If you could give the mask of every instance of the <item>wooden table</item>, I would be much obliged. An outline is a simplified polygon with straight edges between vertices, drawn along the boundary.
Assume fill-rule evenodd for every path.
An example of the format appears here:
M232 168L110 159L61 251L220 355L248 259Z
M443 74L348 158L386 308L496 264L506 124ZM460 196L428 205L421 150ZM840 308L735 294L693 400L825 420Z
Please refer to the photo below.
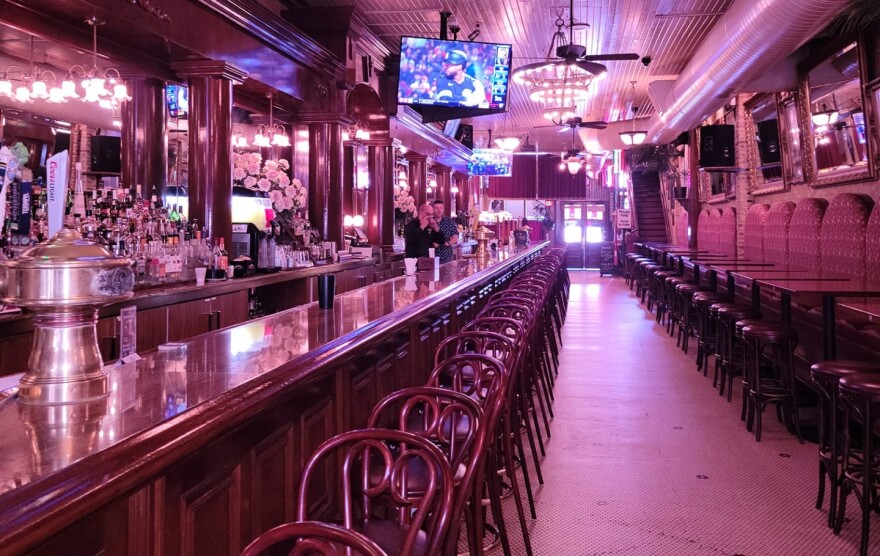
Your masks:
M780 280L772 279L755 280L762 287L766 287L779 293L781 297L783 321L787 324L791 324L791 295L818 295L822 297L823 328L823 354L826 359L836 359L836 341L835 300L839 297L880 297L880 288L869 284L863 280L841 280L820 278L812 280Z

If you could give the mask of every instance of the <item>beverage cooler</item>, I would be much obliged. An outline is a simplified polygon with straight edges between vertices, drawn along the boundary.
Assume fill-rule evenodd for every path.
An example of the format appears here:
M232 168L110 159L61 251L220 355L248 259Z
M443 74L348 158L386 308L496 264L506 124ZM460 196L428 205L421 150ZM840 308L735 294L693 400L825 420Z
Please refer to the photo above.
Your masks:
M557 204L559 212L557 222L562 224L557 226L557 241L565 245L567 253L567 268L600 268L600 245L610 237L608 232L609 222L607 204L603 202L573 201L562 201Z

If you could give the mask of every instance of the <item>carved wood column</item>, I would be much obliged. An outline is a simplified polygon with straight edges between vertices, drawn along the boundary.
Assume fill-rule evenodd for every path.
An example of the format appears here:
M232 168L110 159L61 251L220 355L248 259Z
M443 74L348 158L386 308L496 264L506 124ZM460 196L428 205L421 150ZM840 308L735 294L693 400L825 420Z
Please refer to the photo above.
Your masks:
M416 208L427 201L426 184L427 186L427 157L416 153L407 153L406 158L409 162L409 184L411 188L411 193L415 200Z
M394 148L392 143L385 145L370 145L368 153L369 163L368 167L370 187L368 191L368 203L369 211L366 216L367 232L371 244L377 246L390 246L394 244L395 228L393 200L394 196L394 181L395 163Z
M451 168L439 165L435 167L437 179L437 189L435 197L438 199L443 201L447 215L451 215L451 198L452 200L451 189L452 184L451 175Z
M165 102L165 82L157 79L136 77L126 80L132 100L121 104L122 135L121 139L122 177L123 183L132 188L132 195L136 186L140 184L142 194L148 197L155 186L158 192L163 192L166 183L167 161Z
M326 241L333 241L342 246L343 238L343 152L342 132L343 124L336 116L326 115L321 120L310 116L305 120L309 126L309 150L310 154L309 167L310 182L309 187L309 216L312 226L319 230Z
M221 61L197 61L181 61L171 65L173 70L180 76L187 78L189 99L189 173L188 188L190 220L194 218L206 227L213 238L223 237L229 246L231 239L232 157L232 136L231 125L233 84L242 82L246 77L246 72Z
M465 211L469 210L470 196L470 183L468 175L460 173L453 173L453 183L458 187L459 193L452 197L456 200L455 205L456 211Z

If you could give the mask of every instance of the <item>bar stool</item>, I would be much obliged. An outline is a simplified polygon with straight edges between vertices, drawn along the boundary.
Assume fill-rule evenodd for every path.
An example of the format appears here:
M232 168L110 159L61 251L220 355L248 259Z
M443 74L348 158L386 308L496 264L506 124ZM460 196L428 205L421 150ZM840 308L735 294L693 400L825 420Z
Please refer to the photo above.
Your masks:
M839 511L836 517L835 532L839 532L845 517L846 502L850 492L854 492L859 503L862 515L860 555L868 556L871 512L877 507L879 497L877 492L880 485L880 469L874 447L874 436L880 410L880 380L876 374L855 374L844 375L839 381L839 394L841 402L849 415L856 414L862 422L862 451L860 465L852 465L853 461L859 456L852 454L852 445L848 426L846 427L844 455L842 461L842 468Z
M659 270L665 270L664 266L653 261L649 263L639 263L640 272L639 275L639 280L637 284L637 296L639 296L641 303L645 303L652 273Z
M845 360L828 360L811 365L811 377L820 394L819 445L819 484L816 508L821 510L824 500L826 476L830 485L828 525L834 527L840 477L841 453L838 441L838 414L840 410L838 387L841 378L857 373L867 373L880 374L880 363Z
M736 324L740 321L747 320L755 322L761 322L762 314L758 311L746 306L736 304L719 308L717 314L716 328L719 332L718 336L723 345L721 364L716 366L716 371L720 370L720 377L717 372L713 380L713 388L715 384L714 379L719 378L719 395L723 397L726 389L728 402L732 402L732 393L733 379L737 376L744 376L743 365L743 354L740 341L741 337L737 335Z
M652 301L656 308L656 314L655 321L662 324L667 312L668 301L666 298L666 292L665 283L666 278L680 276L675 270L659 270L654 273L652 277L649 293L649 311Z
M796 331L789 326L768 324L752 324L742 329L745 352L744 359L744 374L749 385L748 397L749 401L747 429L751 431L754 420L756 441L760 441L762 430L762 413L767 404L772 403L777 404L777 415L781 406L783 420L789 428L793 423L799 442L803 443L797 409L794 378L793 354L798 339ZM769 374L761 363L769 363Z
M698 350L696 358L697 370L702 370L705 377L708 372L708 361L710 353L714 353L715 343L715 336L714 321L709 320L709 308L712 304L725 301L727 298L726 294L708 291L701 291L694 294L692 300L695 307L696 325L696 330L698 342Z
M253 541L242 551L241 556L259 556L282 549L292 554L297 553L298 544L310 555L319 556L339 556L341 548L354 550L358 556L387 556L386 552L370 539L353 530L331 524L312 521L281 524L263 533Z
M414 555L429 555L439 554L450 525L454 494L452 471L441 450L428 440L410 433L384 429L369 429L343 432L323 442L307 461L303 470L298 492L298 521L308 521L309 493L318 492L325 493L325 488L335 488L326 484L318 491L313 481L327 476L327 466L335 466L331 475L338 481L335 490L347 498L344 502L342 519L344 527L355 530L372 540L389 554ZM395 480L401 468L408 468L412 461L417 461L428 470L428 479L423 495L410 495L406 482ZM376 462L384 464L379 481L374 481L371 475L371 466ZM387 508L385 519L377 517L376 506ZM359 484L360 488L352 488L352 483Z
M734 323L740 320L751 318L750 307L727 301L710 304L709 311L709 320L714 323L715 337L715 363L713 377L713 387L718 387L718 379L727 376L722 372L733 363L731 351L732 351L731 335ZM722 316L729 315L729 317Z
M680 308L675 288L681 284L690 284L694 285L698 283L683 276L672 276L665 278L665 297L668 310L667 333L671 336L675 333L675 329L680 320Z
M691 300L696 292L708 292L709 288L698 284L688 283L681 283L675 286L675 292L677 301L679 308L679 330L677 340L677 344L686 355L688 351L689 340L692 330L695 326L695 321L694 308Z

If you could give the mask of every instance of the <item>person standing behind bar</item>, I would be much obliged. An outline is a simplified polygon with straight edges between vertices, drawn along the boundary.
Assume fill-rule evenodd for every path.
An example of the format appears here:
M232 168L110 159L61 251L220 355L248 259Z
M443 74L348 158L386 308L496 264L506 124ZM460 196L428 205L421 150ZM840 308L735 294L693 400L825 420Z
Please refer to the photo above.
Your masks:
M440 264L445 263L454 259L454 251L452 246L456 244L458 240L458 227L454 220L450 217L445 215L445 207L443 201L438 199L433 202L433 212L434 218L438 223L438 228L443 237L443 241L436 254L440 257Z
M445 242L443 235L440 233L438 224L434 218L434 210L430 204L425 203L419 207L418 218L411 221L405 228L405 255L407 258L422 257L427 257L429 253L428 249L437 247Z

